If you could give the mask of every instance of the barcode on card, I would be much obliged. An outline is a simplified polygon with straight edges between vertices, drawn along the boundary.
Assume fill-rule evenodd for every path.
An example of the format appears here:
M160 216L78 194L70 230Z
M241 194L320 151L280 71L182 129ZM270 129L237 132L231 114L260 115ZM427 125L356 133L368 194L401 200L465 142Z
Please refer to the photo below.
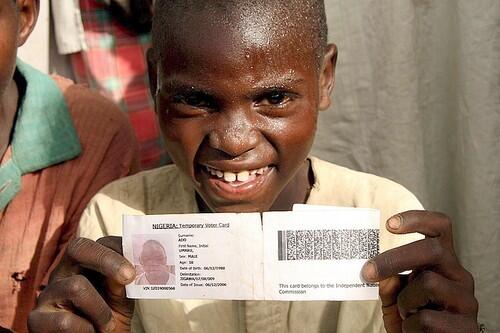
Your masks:
M282 230L278 231L278 260L330 260L353 259L370 259L379 254L379 230L375 229L336 229L334 230Z

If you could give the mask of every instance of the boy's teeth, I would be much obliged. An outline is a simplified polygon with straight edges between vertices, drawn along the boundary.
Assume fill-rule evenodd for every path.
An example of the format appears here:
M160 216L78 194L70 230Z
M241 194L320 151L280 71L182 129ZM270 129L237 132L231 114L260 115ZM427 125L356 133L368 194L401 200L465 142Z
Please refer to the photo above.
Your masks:
M261 168L257 170L257 174L261 175L264 174L267 169L267 167L262 167L264 168Z
M229 172L224 172L224 180L227 182L233 182L237 179L237 175L235 173Z
M252 170L248 170L240 171L239 173L235 173L227 171L223 171L206 166L207 170L210 174L219 178L223 178L227 182L233 182L237 180L243 182L248 181L251 175L262 175L268 170L268 166L261 168Z
M240 181L247 181L249 179L249 175L250 175L249 171L242 171L237 174L237 180Z

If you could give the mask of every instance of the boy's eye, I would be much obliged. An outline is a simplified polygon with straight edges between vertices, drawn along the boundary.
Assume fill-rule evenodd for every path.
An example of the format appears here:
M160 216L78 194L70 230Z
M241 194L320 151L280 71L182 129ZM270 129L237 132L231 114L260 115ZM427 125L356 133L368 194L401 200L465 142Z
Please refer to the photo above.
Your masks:
M257 101L257 106L282 106L289 102L292 98L292 96L286 92L282 91L272 91L267 93L260 97Z
M270 104L276 105L277 104L282 104L287 98L286 94L282 92L274 92L265 97L269 103Z
M215 101L209 96L204 93L198 92L194 92L192 93L184 94L180 94L173 96L172 101L177 104L182 104L197 108L202 108L211 109L215 107Z

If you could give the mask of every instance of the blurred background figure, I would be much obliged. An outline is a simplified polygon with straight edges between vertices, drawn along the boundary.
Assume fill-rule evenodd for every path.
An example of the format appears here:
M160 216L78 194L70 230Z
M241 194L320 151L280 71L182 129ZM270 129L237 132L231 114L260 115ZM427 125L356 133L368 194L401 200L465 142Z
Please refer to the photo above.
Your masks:
M75 0L73 1L51 1L55 38L59 55L69 55L70 73L61 73L73 77L76 82L86 84L93 89L98 90L116 102L122 111L126 112L139 142L141 169L149 169L166 164L169 160L165 151L156 120L153 103L149 90L146 58L145 54L150 45L150 34L152 11L152 0Z

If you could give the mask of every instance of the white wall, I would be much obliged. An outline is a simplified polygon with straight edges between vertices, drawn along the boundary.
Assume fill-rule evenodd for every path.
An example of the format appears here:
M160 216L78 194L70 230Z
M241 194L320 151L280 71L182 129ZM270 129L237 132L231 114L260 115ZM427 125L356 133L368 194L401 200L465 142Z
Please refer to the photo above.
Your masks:
M49 68L49 0L40 0L40 12L35 29L26 43L18 51L18 56L25 61L43 72L47 73Z

